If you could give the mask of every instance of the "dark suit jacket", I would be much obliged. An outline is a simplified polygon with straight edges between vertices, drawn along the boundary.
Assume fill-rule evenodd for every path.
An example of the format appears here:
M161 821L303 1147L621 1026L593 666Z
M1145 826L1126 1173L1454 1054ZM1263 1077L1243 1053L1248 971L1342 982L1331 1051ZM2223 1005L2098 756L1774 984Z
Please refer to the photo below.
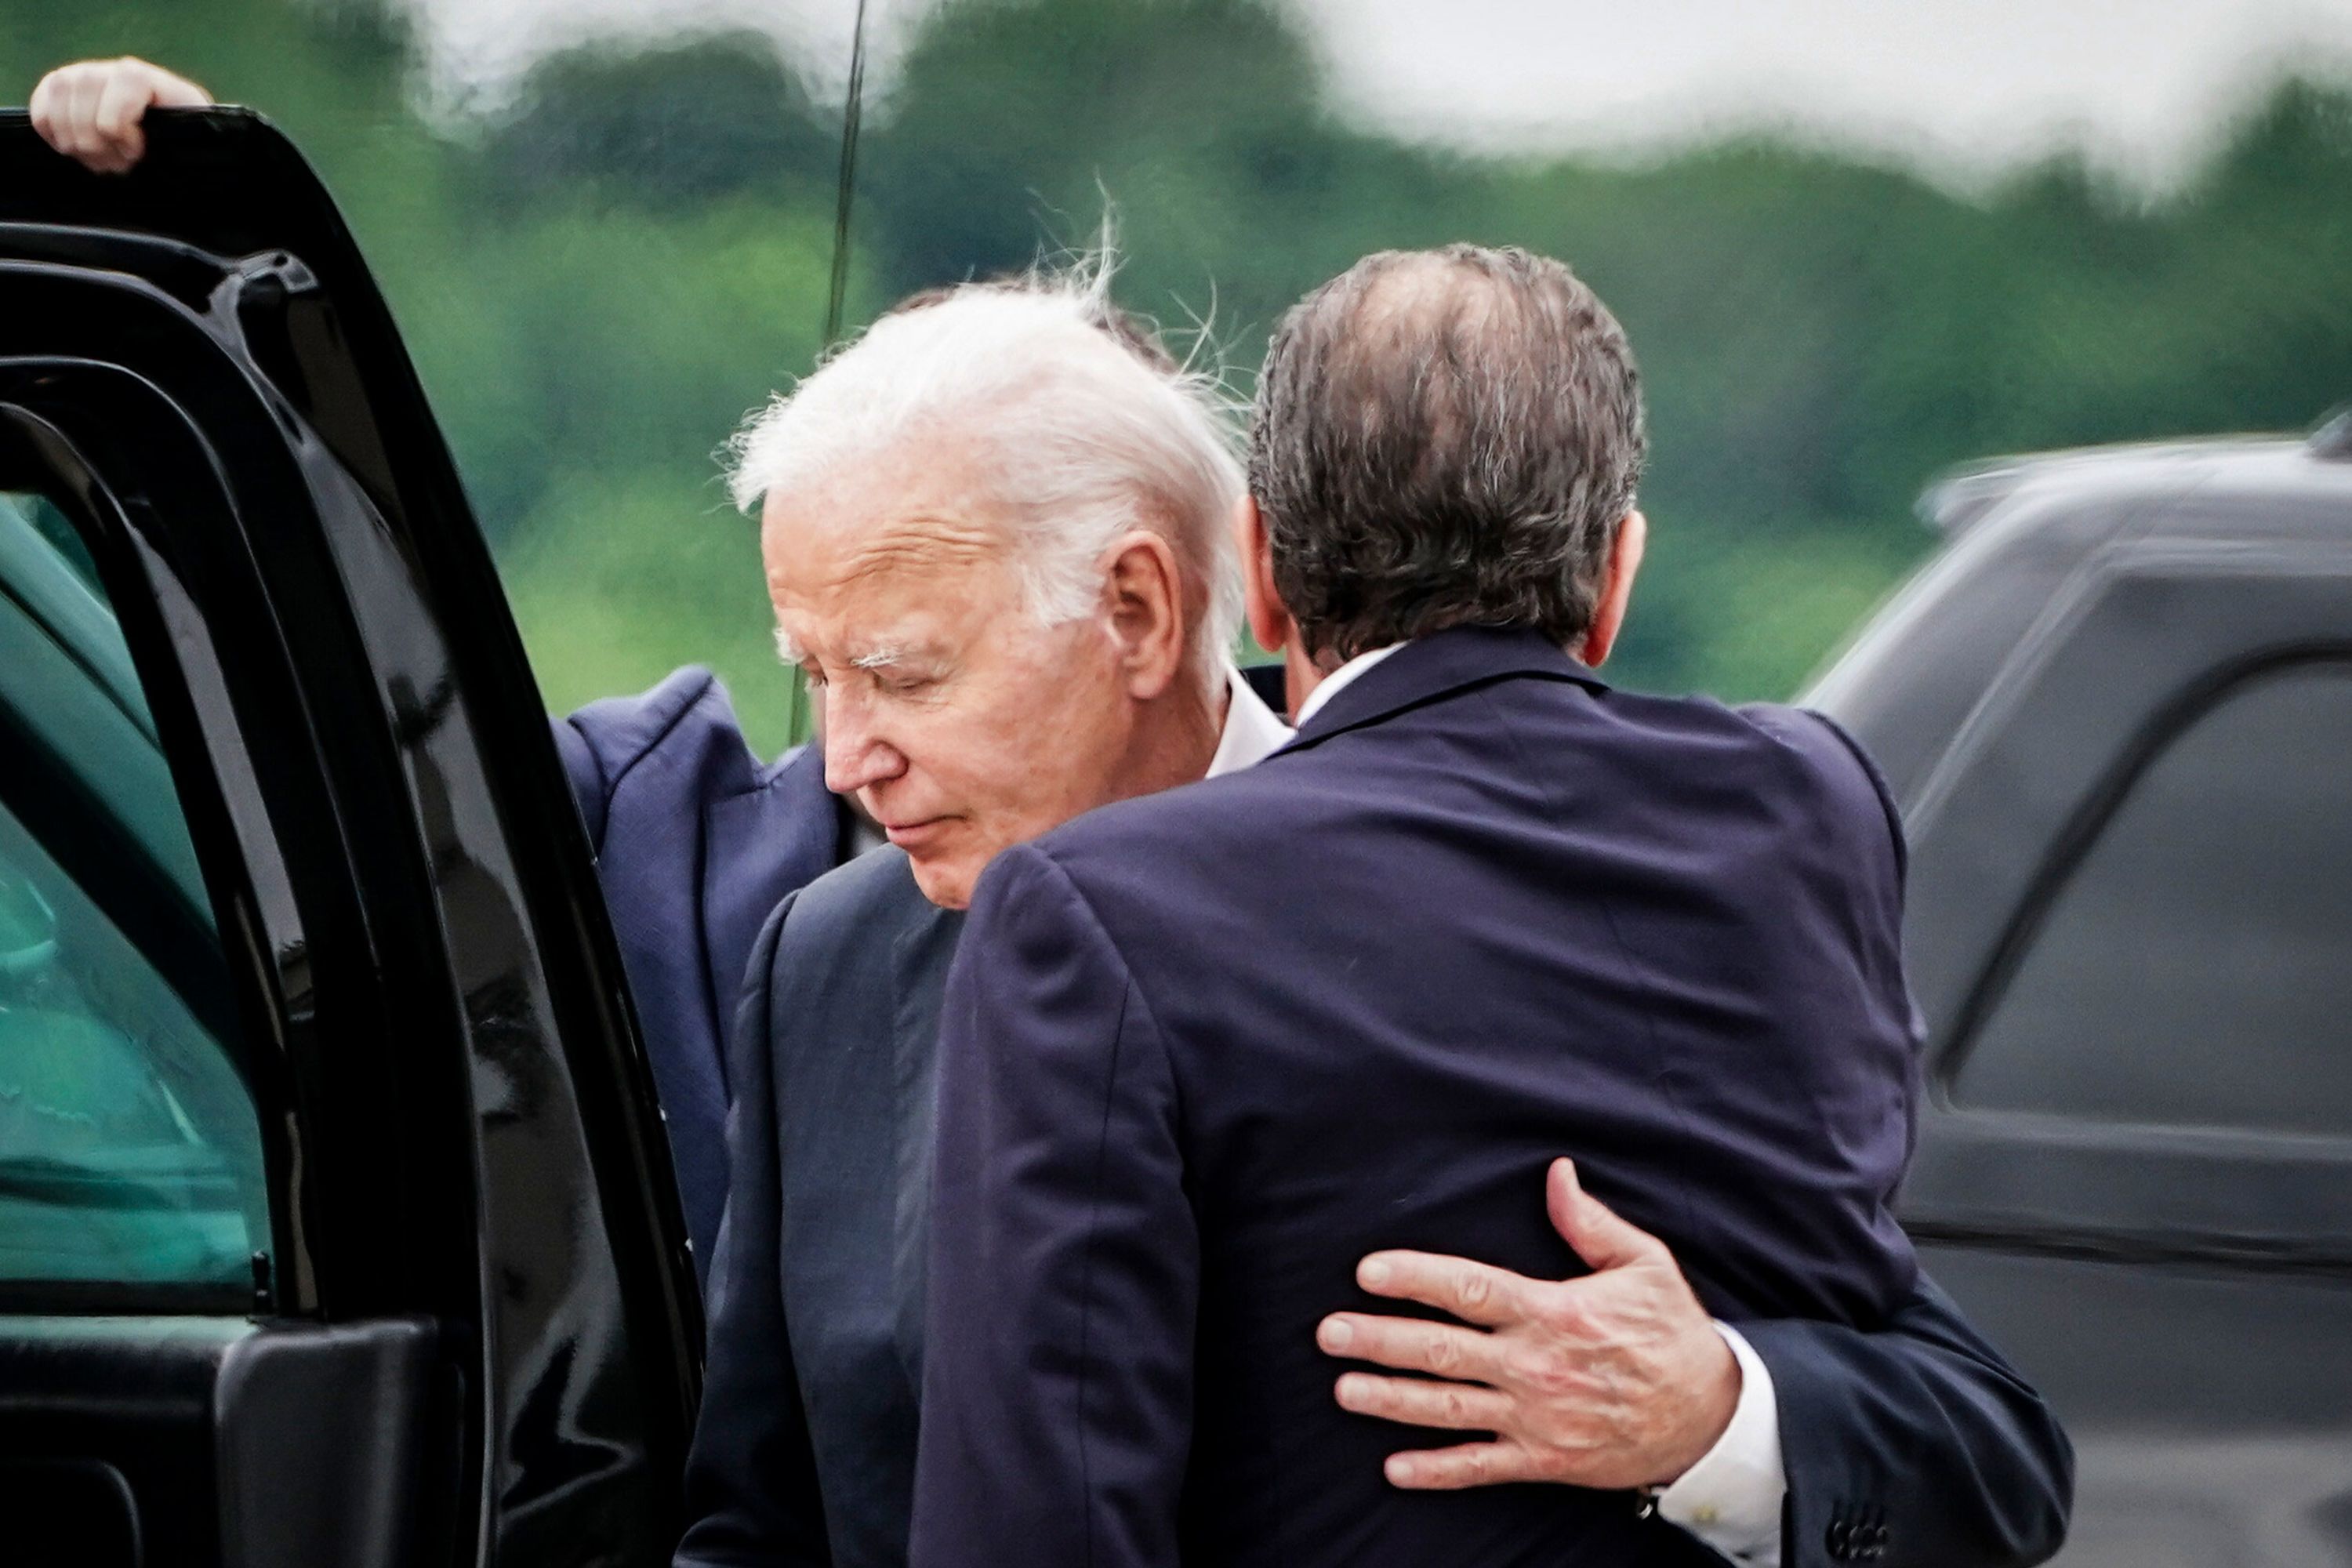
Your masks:
M744 742L725 689L707 670L689 667L641 696L593 702L552 728L589 833L671 1144L698 1281L705 1284L725 1197L726 1031L755 935L780 899L834 867L841 857L845 825L837 799L824 789L822 752L804 745L763 766Z
M687 1475L689 1527L677 1559L680 1564L835 1564L838 1568L893 1568L904 1563L916 1443L937 1014L962 917L925 901L899 849L885 847L826 875L782 903L758 940L740 1006L728 1139L733 1160L731 1193L709 1294L709 1343L704 1397Z
M1891 805L1852 743L1812 715L1619 694L1537 636L1463 628L1415 641L1339 692L1283 752L1248 772L1106 808L1002 856L982 879L943 1011L928 1340L913 1552L919 1568L1200 1563L1540 1564L1706 1562L1712 1555L1622 1496L1530 1485L1431 1495L1389 1488L1380 1469L1396 1430L1338 1410L1314 1327L1334 1307L1380 1308L1352 1284L1356 1259L1381 1246L1467 1253L1537 1277L1581 1271L1546 1221L1538 1194L1547 1160L1572 1153L1590 1191L1667 1242L1715 1315L1878 1328L1915 1290L1915 1259L1888 1207L1910 1147L1916 1063L1899 949L1901 844ZM1845 1404L1838 1425L1868 1426L1867 1406Z

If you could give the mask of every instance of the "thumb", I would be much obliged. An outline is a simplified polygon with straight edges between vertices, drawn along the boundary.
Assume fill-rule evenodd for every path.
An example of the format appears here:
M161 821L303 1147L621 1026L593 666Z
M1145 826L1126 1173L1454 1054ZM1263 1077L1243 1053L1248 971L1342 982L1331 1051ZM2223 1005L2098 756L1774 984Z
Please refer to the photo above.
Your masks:
M1623 1219L1581 1188L1573 1162L1562 1157L1552 1162L1548 1173L1547 1205L1552 1224L1579 1257L1596 1271L1625 1267L1651 1260L1665 1251L1663 1242Z
M212 106L215 100L206 89L188 79L160 68L152 68L156 74L152 84L153 102L158 107L200 108Z

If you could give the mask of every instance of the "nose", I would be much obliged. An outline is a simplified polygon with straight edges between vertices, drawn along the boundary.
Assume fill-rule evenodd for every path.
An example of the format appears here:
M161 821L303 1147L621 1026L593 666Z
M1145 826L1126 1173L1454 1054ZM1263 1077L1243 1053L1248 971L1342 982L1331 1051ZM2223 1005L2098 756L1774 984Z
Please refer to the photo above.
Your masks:
M845 683L835 683L825 688L823 739L826 786L831 792L845 795L888 781L906 773L905 756L877 731L870 706L861 693L843 689Z

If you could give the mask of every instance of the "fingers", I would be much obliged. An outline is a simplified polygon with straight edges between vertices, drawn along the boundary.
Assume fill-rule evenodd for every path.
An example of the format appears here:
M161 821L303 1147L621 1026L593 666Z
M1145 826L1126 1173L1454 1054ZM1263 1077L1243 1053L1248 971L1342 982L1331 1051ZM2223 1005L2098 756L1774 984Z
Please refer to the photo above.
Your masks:
M72 100L81 68L69 66L49 72L37 83L28 107L36 130L53 149L68 156L77 155L80 132L72 115Z
M125 70L108 73L100 85L92 116L97 134L113 158L119 173L133 166L145 153L145 137L139 121L153 100L152 84Z
M1358 1284L1372 1294L1438 1307L1466 1321L1491 1327L1524 1320L1528 1315L1528 1291L1536 1282L1508 1271L1461 1258L1408 1251L1385 1251L1369 1255L1358 1265Z
M1475 1487L1545 1479L1537 1455L1518 1444L1498 1442L1464 1445L1440 1449L1411 1451L1391 1455L1384 1464L1384 1473L1391 1484L1405 1489L1462 1489Z
M142 61L131 61L143 68L150 77L152 102L157 107L198 108L211 106L215 100L207 89L192 80Z
M1556 1230L1588 1265L1596 1271L1672 1258L1664 1242L1622 1219L1598 1200L1582 1190L1572 1162L1564 1158L1553 1161L1547 1176L1547 1207Z
M200 86L142 60L127 57L117 60L80 62L53 69L37 85L31 101L31 117L37 132L57 151L100 173L121 174L139 163L147 149L142 120L151 106L185 107L209 104L210 97Z
M52 107L55 95L56 72L51 72L43 76L34 88L27 105L29 118L37 133L55 149L57 142L53 131Z
M1496 1390L1475 1384L1349 1373L1336 1381L1335 1395L1341 1407L1354 1413L1416 1426L1493 1433L1499 1430L1511 1411L1511 1402Z
M40 134L57 151L100 172L110 172L118 161L98 129L97 116L109 67L94 62L84 62L58 68L45 77L36 89L32 117Z
M1451 1324L1342 1312L1325 1319L1318 1328L1318 1344L1328 1353L1398 1369L1430 1373L1444 1377L1490 1383L1500 1380L1500 1353L1492 1335Z
M77 131L77 159L97 173L121 173L130 165L123 161L120 144L100 128L98 115L110 78L104 70L93 70L84 73L73 82L70 112Z

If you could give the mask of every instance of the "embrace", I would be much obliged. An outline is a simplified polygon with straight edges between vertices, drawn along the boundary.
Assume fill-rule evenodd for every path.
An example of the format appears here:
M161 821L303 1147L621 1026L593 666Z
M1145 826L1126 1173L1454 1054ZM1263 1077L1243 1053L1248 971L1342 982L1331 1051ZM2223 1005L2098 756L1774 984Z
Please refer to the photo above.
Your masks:
M1301 300L1275 331L1243 442L1212 386L1109 300L1109 266L959 284L908 299L752 419L733 445L734 497L757 515L780 648L816 694L822 737L767 766L751 757L722 690L698 670L556 722L642 1017L709 1307L708 1379L688 1470L679 1565L1139 1568L1148 1564L2026 1564L2058 1550L2070 1501L2072 1451L2043 1403L1920 1271L1891 1206L1909 1158L1918 1077L1901 951L1903 827L1869 758L1819 715L1614 690L1599 674L1627 616L1645 544L1643 402L1626 334L1567 266L1520 251L1461 245L1369 256ZM148 106L205 101L194 83L128 59L53 72L33 103L44 136L96 168L129 168ZM1282 664L1244 676L1233 660L1244 627Z

